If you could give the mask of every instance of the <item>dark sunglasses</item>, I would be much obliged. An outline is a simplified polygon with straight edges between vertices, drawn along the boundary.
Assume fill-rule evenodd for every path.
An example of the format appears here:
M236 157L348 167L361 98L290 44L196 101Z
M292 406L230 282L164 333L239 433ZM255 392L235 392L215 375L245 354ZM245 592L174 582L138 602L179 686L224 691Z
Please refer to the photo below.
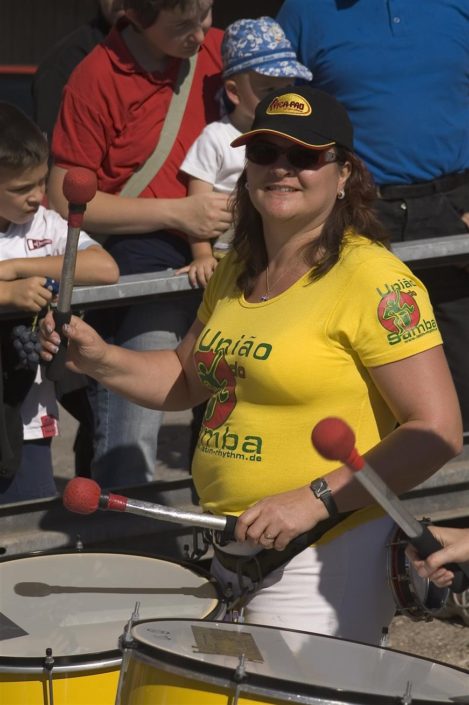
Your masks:
M275 163L281 155L285 155L289 164L294 168L299 170L312 169L327 163L332 163L337 161L337 155L329 149L313 150L296 145L285 149L273 143L258 140L247 143L246 148L246 156L248 160L258 165L265 166L269 166Z

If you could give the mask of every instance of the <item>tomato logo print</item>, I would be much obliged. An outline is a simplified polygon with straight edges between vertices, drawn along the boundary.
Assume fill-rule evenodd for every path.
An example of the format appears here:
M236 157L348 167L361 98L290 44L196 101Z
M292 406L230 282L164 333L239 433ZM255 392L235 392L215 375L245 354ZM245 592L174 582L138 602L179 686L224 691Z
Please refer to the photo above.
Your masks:
M399 290L395 290L383 296L378 306L378 317L382 326L391 332L401 334L413 328L419 323L420 317L420 312L418 306L413 297L410 293L404 293Z
M195 361L200 381L212 391L212 396L207 404L204 419L204 424L207 428L214 429L220 427L229 417L237 403L235 391L236 383L236 378L226 360L223 350L214 351L210 350L202 352L198 350L195 354Z

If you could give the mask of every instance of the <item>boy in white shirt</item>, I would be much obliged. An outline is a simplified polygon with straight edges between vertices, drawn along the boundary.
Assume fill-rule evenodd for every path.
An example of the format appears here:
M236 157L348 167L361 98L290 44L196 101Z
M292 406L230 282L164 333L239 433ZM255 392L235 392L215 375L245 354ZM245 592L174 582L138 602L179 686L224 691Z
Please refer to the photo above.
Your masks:
M41 312L53 299L49 279L60 280L68 228L67 222L55 212L44 208L41 204L44 199L48 169L48 146L45 138L37 126L15 106L0 101L0 306L34 314ZM23 368L14 348L11 333L13 325L9 319L1 322L3 387L2 412L8 410L10 435L2 433L3 443L10 445L14 459L6 460L8 453L5 448L0 448L0 504L51 496L56 493L51 458L51 439L58 434L58 412L54 384L46 379L40 364L31 370ZM76 262L75 283L83 285L108 284L116 282L120 273L114 259L85 233L81 231ZM24 319L27 325L32 317Z
M182 171L189 175L189 194L217 191L231 194L245 165L244 148L233 149L229 146L235 138L250 129L257 104L265 95L281 87L291 85L297 79L309 82L312 78L311 72L297 61L294 50L279 24L273 18L265 16L257 19L240 19L227 27L222 44L223 73L225 94L232 108L228 115L207 125L190 149L181 167ZM209 240L189 238L194 259L191 264L179 270L178 273L187 272L192 285L205 287L216 266L218 260L229 247L230 229L214 243L213 251Z

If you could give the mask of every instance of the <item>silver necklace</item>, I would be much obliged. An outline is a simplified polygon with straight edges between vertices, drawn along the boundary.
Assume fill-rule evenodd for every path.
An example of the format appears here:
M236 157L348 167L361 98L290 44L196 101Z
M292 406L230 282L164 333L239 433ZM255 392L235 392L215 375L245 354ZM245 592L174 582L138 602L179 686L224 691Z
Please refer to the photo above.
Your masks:
M269 268L267 264L265 272L266 290L264 295L260 296L260 301L264 302L270 300L271 296L270 295L271 289L273 289L285 275L288 270L284 270L282 274L276 279L272 285L269 284Z

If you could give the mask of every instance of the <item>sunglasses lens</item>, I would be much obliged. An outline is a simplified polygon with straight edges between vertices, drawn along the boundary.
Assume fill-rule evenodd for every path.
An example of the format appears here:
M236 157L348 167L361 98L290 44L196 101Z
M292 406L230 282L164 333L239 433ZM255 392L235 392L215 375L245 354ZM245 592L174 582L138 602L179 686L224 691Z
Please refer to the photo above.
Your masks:
M281 152L274 144L272 144L261 142L254 142L246 146L246 156L249 161L259 165L266 166L274 163L278 158Z
M322 153L321 151L314 151L299 147L294 147L288 150L287 155L288 160L292 166L298 169L311 169L317 166Z
M313 150L304 148L300 146L294 146L284 150L275 144L268 142L254 141L246 145L246 156L248 160L258 165L267 166L274 164L282 154L286 155L287 160L292 167L299 170L316 169L320 163L328 163L336 161L336 156L333 152L321 150Z

